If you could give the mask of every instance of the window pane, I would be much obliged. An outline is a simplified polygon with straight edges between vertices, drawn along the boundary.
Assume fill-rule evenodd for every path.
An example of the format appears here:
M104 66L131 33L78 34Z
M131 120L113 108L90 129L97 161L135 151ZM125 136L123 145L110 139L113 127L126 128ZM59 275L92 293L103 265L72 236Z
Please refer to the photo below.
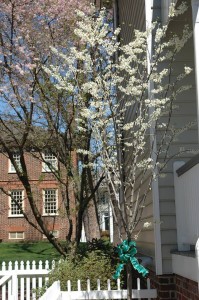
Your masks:
M109 230L110 228L109 222L109 218L108 214L104 216L105 230Z
M21 169L20 156L18 153L14 153L13 156L14 159L16 163L19 168L20 169ZM16 172L16 171L12 163L10 161L10 170L8 171L12 172Z
M23 238L23 232L16 232L16 238L21 239Z
M23 191L19 190L13 190L15 191L11 191L11 195L10 210L10 214L13 215L21 215L22 213L22 211L21 211L23 207Z
M16 233L14 232L10 232L9 235L10 240L11 239L15 239L16 237Z
M57 212L57 190L55 189L47 189L49 190L44 190L44 213L47 214L56 214Z
M47 172L51 172L51 170L56 169L57 169L57 159L53 154L49 153L45 153L44 156L44 158L43 171Z

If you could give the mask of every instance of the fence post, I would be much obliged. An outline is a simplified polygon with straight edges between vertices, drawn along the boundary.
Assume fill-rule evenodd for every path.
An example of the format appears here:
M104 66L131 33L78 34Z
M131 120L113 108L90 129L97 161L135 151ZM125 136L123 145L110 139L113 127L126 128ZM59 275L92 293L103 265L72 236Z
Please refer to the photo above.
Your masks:
M18 283L17 274L13 274L12 277L12 300L18 300Z
M197 269L198 283L198 291L199 289L199 237L196 243L195 250L197 262Z

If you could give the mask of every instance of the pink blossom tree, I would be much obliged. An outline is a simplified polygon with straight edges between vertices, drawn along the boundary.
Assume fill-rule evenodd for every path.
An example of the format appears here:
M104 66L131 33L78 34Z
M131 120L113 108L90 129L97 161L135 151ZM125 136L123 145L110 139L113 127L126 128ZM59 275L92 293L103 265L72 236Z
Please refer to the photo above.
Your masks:
M1 18L0 23L0 71L1 75L0 86L1 115L0 120L2 134L0 138L1 150L11 161L16 170L19 179L23 185L35 220L33 223L27 216L25 211L23 211L24 216L31 225L47 237L54 246L62 255L66 256L66 251L48 230L36 203L27 171L25 152L28 151L38 159L43 160L42 154L46 149L54 154L58 159L64 172L64 176L56 170L51 170L61 187L65 209L65 213L69 226L66 238L68 242L74 240L77 245L80 241L84 211L86 210L89 204L94 198L95 193L103 177L97 182L93 182L91 171L88 167L80 175L76 162L75 150L80 139L76 131L74 118L77 113L71 95L57 90L43 68L51 63L61 64L60 60L50 50L51 45L65 53L72 43L78 44L78 39L74 38L73 30L76 23L76 8L88 12L87 0L67 0L38 0L34 1L28 0L5 0L0 3ZM86 149L90 147L90 132L86 136L81 136L81 143ZM13 150L20 154L20 169L13 156ZM71 189L75 197L75 208L71 203L70 194ZM90 159L84 157L83 161L88 165ZM2 187L2 192L7 193Z

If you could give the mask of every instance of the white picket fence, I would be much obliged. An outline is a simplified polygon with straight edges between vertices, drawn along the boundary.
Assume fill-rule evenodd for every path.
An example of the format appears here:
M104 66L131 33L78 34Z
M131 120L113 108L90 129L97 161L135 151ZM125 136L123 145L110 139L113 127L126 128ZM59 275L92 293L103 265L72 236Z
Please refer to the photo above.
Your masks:
M14 263L10 262L7 264L4 262L0 271L0 300L36 300L36 296L35 289L41 288L47 284L49 271L54 268L56 262L52 261L51 265L48 260L43 264L41 260L37 265L34 260L30 263L28 260L25 264L23 261L19 262L15 261ZM47 289L45 293L39 300L83 300L90 299L88 300L97 299L127 299L127 291L120 288L120 280L117 281L117 289L111 289L111 280L107 281L107 290L101 290L100 285L100 280L97 280L96 286L96 290L91 290L90 285L90 281L88 278L87 283L87 289L82 291L81 286L81 281L78 279L77 286L72 289L70 280L66 283L67 287L67 291L61 291L59 281L54 282L52 286ZM150 280L147 278L147 289L140 289L140 280L137 278L137 289L132 290L132 299L145 299L156 298L157 294L156 290L150 288Z
M100 285L100 279L97 280L97 290L90 290L90 281L88 278L87 283L87 289L82 291L81 288L81 282L79 279L77 282L77 286L75 291L71 289L71 282L69 279L67 282L67 291L61 291L60 286L60 282L58 281L54 282L51 286L46 292L39 300L47 300L51 299L56 300L81 300L112 299L127 299L127 290L121 290L120 285L120 279L117 280L117 289L113 290L111 288L111 281L107 280L107 290L101 290ZM153 298L153 299L157 297L157 293L156 289L150 289L150 281L151 280L147 279L147 289L140 289L140 280L138 277L137 282L137 289L132 289L132 299L149 299Z
M36 294L34 291L35 289L40 288L47 282L48 278L48 274L50 270L54 267L55 263L53 260L50 265L49 261L44 262L40 261L37 265L35 261L30 262L28 261L24 263L23 261L20 262L16 261L14 263L10 262L7 264L3 261L0 273L0 299L5 300L36 300Z

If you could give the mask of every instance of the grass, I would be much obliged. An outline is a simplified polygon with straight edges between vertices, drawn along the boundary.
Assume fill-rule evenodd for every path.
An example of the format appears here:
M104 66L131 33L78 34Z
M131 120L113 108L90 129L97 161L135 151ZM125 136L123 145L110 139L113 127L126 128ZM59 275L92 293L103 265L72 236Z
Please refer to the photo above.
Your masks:
M26 242L10 243L12 242L6 243L0 243L0 265L3 261L7 262L12 261L25 261L30 260L30 261L34 260L37 262L40 260L44 261L47 260L51 261L54 260L59 260L61 257L59 253L57 251L50 243L46 241L41 241L43 242Z

